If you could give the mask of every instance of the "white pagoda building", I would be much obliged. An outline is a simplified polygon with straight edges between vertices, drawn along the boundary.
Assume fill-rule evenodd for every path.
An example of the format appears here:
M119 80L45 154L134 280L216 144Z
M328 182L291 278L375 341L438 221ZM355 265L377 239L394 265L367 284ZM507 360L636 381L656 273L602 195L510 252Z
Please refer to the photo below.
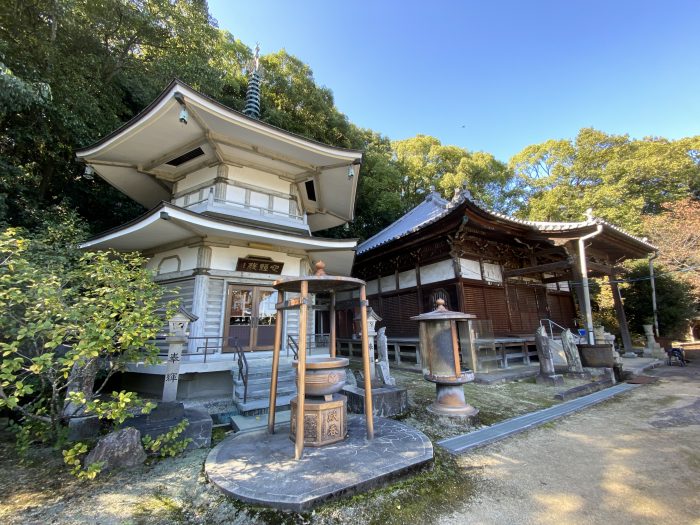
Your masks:
M199 318L191 325L189 344L181 363L178 400L231 396L236 347L249 351L264 351L272 348L275 326L275 305L280 299L270 285L280 276L299 276L312 273L313 262L322 259L329 274L350 275L356 241L314 237L313 232L344 224L353 217L362 152L324 145L259 121L259 76L253 71L245 113L237 112L203 95L179 80L174 81L146 108L128 123L76 154L90 170L149 210L144 215L87 241L82 247L88 250L138 251L148 258L148 267L156 272L155 280L167 288L177 288L182 307ZM162 389L165 365L147 366L135 363L126 376L130 389L157 395ZM297 318L288 314L283 333L284 342L298 333Z

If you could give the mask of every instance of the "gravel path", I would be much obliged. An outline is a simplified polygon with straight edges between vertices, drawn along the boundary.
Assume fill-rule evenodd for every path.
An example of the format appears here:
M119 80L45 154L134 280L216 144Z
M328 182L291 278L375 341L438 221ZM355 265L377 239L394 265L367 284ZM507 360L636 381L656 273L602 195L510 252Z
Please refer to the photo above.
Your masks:
M439 522L446 524L589 524L700 524L700 362L686 367L663 367L650 373L661 377L658 383L638 388L614 401L608 402L557 422L462 456L458 462L465 469L479 472L481 480L476 496L451 515L440 517Z

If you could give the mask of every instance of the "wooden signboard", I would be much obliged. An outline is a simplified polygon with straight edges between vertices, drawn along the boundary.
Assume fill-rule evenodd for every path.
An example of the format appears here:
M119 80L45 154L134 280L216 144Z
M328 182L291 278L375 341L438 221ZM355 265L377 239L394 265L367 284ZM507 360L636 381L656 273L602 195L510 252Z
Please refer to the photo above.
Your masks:
M237 271L270 274L280 275L282 271L284 263L261 259L251 258L241 258L239 257L237 261L236 270Z

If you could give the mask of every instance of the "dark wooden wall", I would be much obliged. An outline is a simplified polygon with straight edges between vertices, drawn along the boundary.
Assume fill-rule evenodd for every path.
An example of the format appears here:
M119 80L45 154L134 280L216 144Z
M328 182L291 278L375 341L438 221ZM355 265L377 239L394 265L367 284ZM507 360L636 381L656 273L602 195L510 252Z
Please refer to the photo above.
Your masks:
M387 337L418 337L418 323L409 318L434 308L433 299L435 292L442 296L447 296L447 304L450 309L457 310L476 315L480 319L491 319L495 335L533 335L539 324L540 319L550 319L558 324L568 328L574 328L575 310L573 299L570 293L549 291L539 284L533 285L510 283L504 285L466 280L459 282L448 281L421 287L422 305L417 288L382 293L381 297L377 294L368 297L369 304L382 319L377 327L387 327ZM460 289L463 297L457 297Z

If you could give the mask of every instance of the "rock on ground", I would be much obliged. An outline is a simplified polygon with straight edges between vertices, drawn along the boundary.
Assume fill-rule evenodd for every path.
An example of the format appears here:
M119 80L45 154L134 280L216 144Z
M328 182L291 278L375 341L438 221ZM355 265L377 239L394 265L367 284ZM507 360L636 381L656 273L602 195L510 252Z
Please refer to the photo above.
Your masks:
M102 471L107 471L119 468L125 468L134 467L143 464L147 457L141 442L141 435L140 431L134 428L128 427L108 434L99 440L96 446L86 457L85 464L87 466L97 462L103 462Z

